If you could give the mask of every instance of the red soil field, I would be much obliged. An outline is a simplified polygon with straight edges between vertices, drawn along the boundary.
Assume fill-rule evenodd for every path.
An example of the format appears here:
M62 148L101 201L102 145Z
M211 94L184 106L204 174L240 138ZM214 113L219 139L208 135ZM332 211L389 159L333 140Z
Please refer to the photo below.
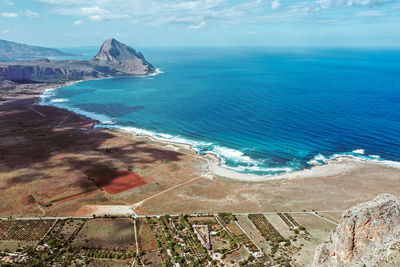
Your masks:
M121 171L107 175L94 178L94 181L98 187L100 187L107 192L111 194L115 194L129 190L133 188L141 186L147 184L145 180L133 171Z

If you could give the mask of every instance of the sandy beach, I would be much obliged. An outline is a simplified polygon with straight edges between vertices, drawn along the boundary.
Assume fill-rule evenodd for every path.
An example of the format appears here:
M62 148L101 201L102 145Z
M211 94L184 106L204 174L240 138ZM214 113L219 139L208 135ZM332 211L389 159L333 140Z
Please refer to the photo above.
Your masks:
M344 174L349 171L362 170L366 165L377 166L381 165L380 163L369 161L354 157L343 156L336 159L328 161L328 164L322 165L314 166L308 169L276 175L266 176L242 173L232 171L219 165L215 165L213 169L213 174L219 176L232 179L244 181L251 181L255 182L276 180L287 179L301 179L323 177L327 177L340 175Z

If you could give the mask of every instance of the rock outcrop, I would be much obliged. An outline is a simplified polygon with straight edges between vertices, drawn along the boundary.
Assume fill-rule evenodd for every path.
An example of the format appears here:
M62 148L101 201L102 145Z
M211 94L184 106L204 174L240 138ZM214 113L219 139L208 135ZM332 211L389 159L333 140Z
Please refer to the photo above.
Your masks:
M145 59L143 55L139 52L137 52L132 48L114 39L109 39L104 41L100 50L93 60L95 62L107 64L114 64L118 66L122 66L126 71L131 71L134 73L142 72L144 74L148 72L154 72L155 68L149 63Z
M317 248L312 265L315 266L400 266L400 200L395 196L388 194L381 194L373 200L355 206L343 213L341 222L336 230L330 237L330 241L322 244Z
M95 78L135 75L146 75L154 73L156 70L150 63L146 61L142 54L114 39L110 39L105 41L97 55L91 60L75 60L53 61L46 59L24 61L7 63L0 63L0 80L39 82L64 82L74 80L79 80Z

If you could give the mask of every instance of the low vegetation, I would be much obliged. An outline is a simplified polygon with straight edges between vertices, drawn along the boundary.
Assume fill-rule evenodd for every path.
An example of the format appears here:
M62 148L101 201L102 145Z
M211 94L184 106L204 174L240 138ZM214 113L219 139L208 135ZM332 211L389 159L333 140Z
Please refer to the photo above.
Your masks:
M243 226L232 213L219 213L218 215L196 216L183 215L175 216L148 217L136 219L136 233L134 219L130 218L105 218L49 220L16 220L0 221L0 242L5 242L14 238L19 242L16 249L2 249L0 260L12 257L23 261L25 266L51 265L58 266L68 265L83 266L123 266L135 263L144 266L203 266L260 266L264 263L280 266L290 266L293 261L292 256L302 248L294 245L300 235L295 234L288 238L284 238L262 214L254 214L247 216L253 224L253 230ZM259 231L268 243L268 249L260 249L246 232ZM290 229L294 228L299 231L304 231L303 227L289 215L279 215Z

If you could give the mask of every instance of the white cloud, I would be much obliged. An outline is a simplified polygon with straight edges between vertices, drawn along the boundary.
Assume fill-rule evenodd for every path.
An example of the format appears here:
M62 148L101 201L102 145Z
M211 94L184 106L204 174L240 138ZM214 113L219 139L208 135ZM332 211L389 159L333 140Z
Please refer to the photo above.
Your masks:
M18 17L18 14L15 13L3 12L2 11L1 16L8 18L14 18Z
M4 3L5 3L12 6L14 5L14 2L10 1L4 1Z
M234 24L238 25L246 23L251 24L270 22L272 23L291 22L307 19L315 14L318 16L322 11L327 12L331 10L340 8L357 7L361 10L398 1L400 0L293 0L289 1L273 0L242 0L238 1L222 0L34 0L49 5L50 13L72 16L80 20L84 17L94 21L103 21L122 20L125 22L140 25L181 25L185 28L196 29L204 27L206 25L221 25L226 26Z
M280 0L273 0L271 3L271 8L274 9L278 9L281 5Z
M32 11L28 9L27 11L26 9L26 14L27 16L32 18L36 18L40 17L39 13Z
M1 30L0 33L1 35L5 35L11 33L11 31L9 30Z
M56 9L54 12L58 14L67 15L71 15L76 16L76 15L88 17L90 20L97 21L113 20L122 19L128 19L131 17L128 15L121 14L117 12L113 12L108 9L103 8L98 6L84 6L86 7L68 8L64 8Z
M375 17L383 16L387 15L383 12L379 11L365 10L367 11L361 11L357 12L356 16L366 16Z
M377 6L395 2L397 0L317 0L316 3L322 8L337 8L342 7L361 6Z
M96 2L97 1L89 0L35 0L36 2L40 2L49 4L60 5L68 6L69 5L90 4L88 3L92 2Z
M81 25L83 24L83 21L80 20L76 20L75 22L74 20L74 25L78 25L76 26Z
M354 8L369 8L382 6L388 4L394 3L398 0L314 0L312 1L300 1L293 4L288 7L289 12L293 14L306 15L314 13L336 9L341 9L353 7Z
M196 25L189 25L189 28L192 29L198 29L202 28L207 24L203 21L198 24Z

